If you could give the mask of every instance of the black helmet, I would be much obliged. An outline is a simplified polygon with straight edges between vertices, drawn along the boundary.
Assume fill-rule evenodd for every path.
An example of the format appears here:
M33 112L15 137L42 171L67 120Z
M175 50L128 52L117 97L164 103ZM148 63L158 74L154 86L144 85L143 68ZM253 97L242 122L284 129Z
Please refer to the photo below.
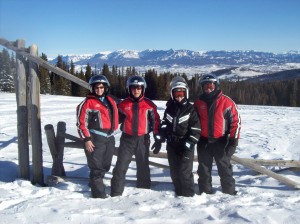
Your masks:
M177 76L173 78L170 83L170 93L172 100L173 98L173 90L177 88L181 88L185 89L186 95L186 99L189 99L189 89L186 81L183 77L179 76Z
M110 86L110 84L107 78L103 75L95 75L90 78L89 83L90 92L93 93L94 90L93 89L95 85L96 84L101 83L106 87L108 88L105 88L105 93L107 93Z
M210 83L214 83L215 85L215 89L218 90L219 90L219 80L217 76L211 73L209 74L203 75L201 79L200 78L199 83L201 86L201 88L204 84L209 82Z
M140 76L133 76L129 78L126 83L126 88L129 94L131 94L130 90L130 86L142 86L142 95L144 95L145 91L145 90L147 87L147 86L146 82L144 78Z

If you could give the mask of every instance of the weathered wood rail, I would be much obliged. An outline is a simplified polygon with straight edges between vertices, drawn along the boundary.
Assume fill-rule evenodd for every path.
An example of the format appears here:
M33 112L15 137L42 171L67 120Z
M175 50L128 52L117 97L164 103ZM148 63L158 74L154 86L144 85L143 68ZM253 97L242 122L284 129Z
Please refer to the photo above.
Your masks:
M52 175L55 176L65 176L65 171L63 165L63 159L64 147L73 148L77 148L84 149L84 142L79 138L66 133L66 122L58 122L57 127L57 134L55 138L53 125L49 124L45 126L45 130L49 147L52 155L53 160ZM236 156L232 156L232 162L240 164L250 168L258 172L269 176L287 185L296 189L300 189L300 183L298 183L261 166L272 166L289 167L293 167L300 168L300 161L288 160L289 161L281 160L264 160L246 159L240 158ZM158 154L154 154L150 151L150 157L163 158L167 158L167 154L162 152ZM170 168L168 166L150 161L150 165L156 166L162 168ZM116 157L118 152L118 148L116 148L114 154ZM73 142L65 142L66 138ZM132 160L135 161L134 157ZM195 162L197 159L195 157Z
M21 39L22 45L17 47L16 45L19 41L14 42L10 42L2 38L0 38L0 45L1 45L9 49L14 51L19 55L24 57L40 66L41 66L56 74L69 80L87 89L89 89L89 87L88 83L69 73L55 66L40 58L36 55L31 55L25 47L25 42Z

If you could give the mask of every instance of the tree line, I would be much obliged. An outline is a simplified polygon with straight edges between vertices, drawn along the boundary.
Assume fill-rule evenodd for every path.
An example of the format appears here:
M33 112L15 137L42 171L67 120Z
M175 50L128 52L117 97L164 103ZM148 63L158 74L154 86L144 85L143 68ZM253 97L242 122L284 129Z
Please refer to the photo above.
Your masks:
M167 72L159 73L154 69L147 70L144 74L140 74L134 67L119 67L114 65L110 67L108 64L104 64L100 71L96 72L96 69L92 69L91 65L87 64L84 71L82 67L78 72L72 60L69 64L62 60L62 56L58 55L56 66L83 80L88 82L91 76L98 74L102 74L106 76L111 83L110 93L119 98L124 98L127 96L126 85L127 78L133 75L141 75L145 78L147 85L145 96L153 100L168 100L170 96L169 82L176 76L183 76L187 81L190 88L190 100L193 101L198 98L202 91L198 84L201 74L195 74L188 79L186 73L175 73ZM232 98L237 104L256 105L281 106L285 106L300 107L300 78L297 79L276 81L252 82L246 80L233 82L226 80L221 80L220 87L224 93ZM90 91L80 86L55 74L40 66L38 71L38 75L40 82L40 92L43 94L60 95L84 97ZM7 92L14 92L14 82L13 78L16 72L16 60L14 54L10 55L5 48L0 53L0 91ZM42 54L41 59L48 61L46 54Z

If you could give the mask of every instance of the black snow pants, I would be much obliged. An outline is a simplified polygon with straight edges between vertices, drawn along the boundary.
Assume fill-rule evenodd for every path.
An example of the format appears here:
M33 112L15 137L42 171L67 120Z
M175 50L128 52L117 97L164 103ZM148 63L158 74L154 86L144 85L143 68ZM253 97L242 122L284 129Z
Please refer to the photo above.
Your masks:
M149 160L149 149L145 143L146 139L144 135L142 136L133 136L123 133L120 139L120 145L116 165L113 171L113 176L111 180L111 196L117 196L122 195L125 185L125 179L127 171L133 155L135 155L137 171L136 174L137 178L136 187L141 188L150 189L151 185L150 173Z
M199 175L198 183L200 194L204 192L208 194L212 194L212 176L211 171L212 173L213 158L215 160L217 167L223 193L231 194L235 194L235 180L233 176L232 166L230 162L231 157L226 155L225 150L226 141L224 139L213 141L215 142L210 142L206 139L201 138L198 144L197 148L198 160L199 164L198 169L198 177Z
M168 143L167 146L167 150L168 160L170 168L170 173L171 177L175 190L176 195L179 196L191 197L194 196L195 192L194 187L194 177L192 171L193 171L194 149L188 151L189 159L187 159L183 157L183 153L185 149L183 143L181 143L177 142L172 144Z
M94 151L90 153L86 149L85 152L86 156L88 165L90 172L89 178L91 190L91 194L93 198L106 198L105 187L103 180L105 173L110 170L113 154L115 147L115 140L113 136L107 138L96 134L91 134L92 141L95 146Z

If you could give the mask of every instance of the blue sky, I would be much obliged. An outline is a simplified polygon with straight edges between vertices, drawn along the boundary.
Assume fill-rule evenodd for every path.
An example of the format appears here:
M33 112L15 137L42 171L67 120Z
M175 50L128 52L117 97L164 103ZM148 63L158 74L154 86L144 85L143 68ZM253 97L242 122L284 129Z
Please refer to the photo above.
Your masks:
M39 48L39 53L45 53L48 57L55 57L59 54L85 54L124 49L133 50L158 49L164 50L171 49L184 49L197 51L208 50L250 50L265 51L277 53L292 50L300 50L300 0L294 0L50 0L0 0L0 37L12 41L20 38L26 40L26 46L37 44Z

